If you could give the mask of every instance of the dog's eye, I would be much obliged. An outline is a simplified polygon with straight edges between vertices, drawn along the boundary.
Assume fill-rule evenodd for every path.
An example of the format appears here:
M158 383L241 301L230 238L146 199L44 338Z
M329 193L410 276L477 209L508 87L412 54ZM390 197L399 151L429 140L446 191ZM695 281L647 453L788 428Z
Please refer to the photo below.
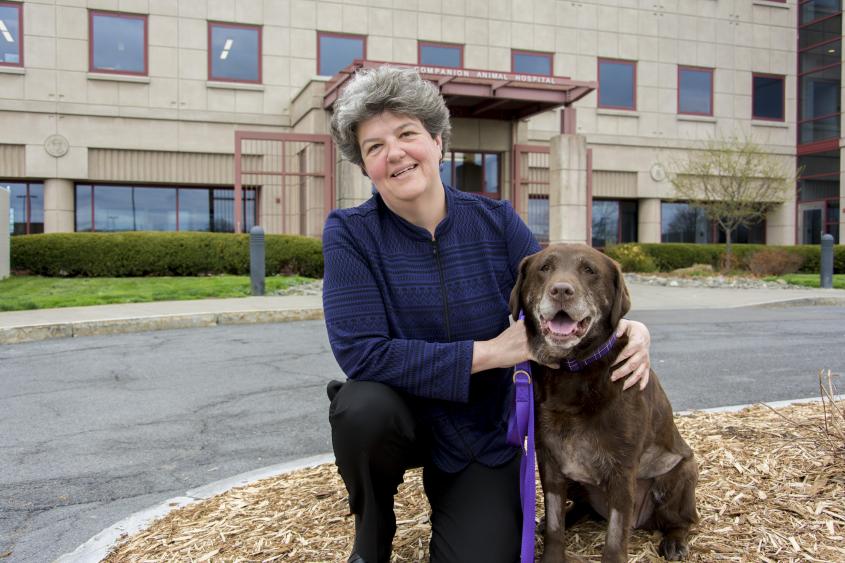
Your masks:
M551 265L549 264L544 264L540 269L540 271L545 272L547 272L551 270Z
M594 269L590 266L585 264L583 267L583 269L587 274L594 275L595 273Z

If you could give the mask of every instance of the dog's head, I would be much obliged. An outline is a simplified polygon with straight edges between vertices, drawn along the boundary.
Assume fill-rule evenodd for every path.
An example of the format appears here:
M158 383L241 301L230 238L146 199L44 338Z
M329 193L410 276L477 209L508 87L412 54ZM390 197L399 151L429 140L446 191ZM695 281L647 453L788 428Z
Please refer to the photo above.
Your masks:
M630 298L620 269L617 263L597 250L581 244L558 244L523 259L520 265L518 278L510 296L510 311L515 319L521 310L525 315L530 347L540 363L556 363L561 359L574 357L583 351L589 351L608 339L620 320L630 310Z

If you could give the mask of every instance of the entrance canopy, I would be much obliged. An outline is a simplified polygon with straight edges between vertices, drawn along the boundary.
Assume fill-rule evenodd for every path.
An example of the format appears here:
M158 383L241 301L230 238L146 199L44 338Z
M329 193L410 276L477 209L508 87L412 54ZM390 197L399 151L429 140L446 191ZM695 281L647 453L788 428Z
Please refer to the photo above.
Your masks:
M507 73L499 71L478 70L440 67L425 65L412 65L364 60L357 60L333 77L327 84L323 102L324 109L331 109L343 87L359 69L378 67L384 65L403 68L413 68L419 71L422 77L438 86L453 117L513 120L523 119L562 106L568 106L596 89L596 82L574 81L567 77Z

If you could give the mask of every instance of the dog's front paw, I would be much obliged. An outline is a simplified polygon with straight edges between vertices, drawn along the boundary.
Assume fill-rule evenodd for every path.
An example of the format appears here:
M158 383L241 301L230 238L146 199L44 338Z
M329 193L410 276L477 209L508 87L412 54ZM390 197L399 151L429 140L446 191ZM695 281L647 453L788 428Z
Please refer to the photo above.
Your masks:
M686 542L674 538L664 537L658 547L659 554L668 560L673 561L686 559L688 552L688 546Z

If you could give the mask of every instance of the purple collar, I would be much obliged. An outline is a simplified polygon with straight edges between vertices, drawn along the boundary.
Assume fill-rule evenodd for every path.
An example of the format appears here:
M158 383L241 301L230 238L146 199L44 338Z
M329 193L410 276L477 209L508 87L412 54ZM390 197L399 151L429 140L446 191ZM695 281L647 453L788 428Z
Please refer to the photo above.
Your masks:
M613 348L617 340L615 330L609 339L590 356L583 360L572 360L568 359L561 362L561 370L572 372L576 372L581 371L591 364L605 357Z

